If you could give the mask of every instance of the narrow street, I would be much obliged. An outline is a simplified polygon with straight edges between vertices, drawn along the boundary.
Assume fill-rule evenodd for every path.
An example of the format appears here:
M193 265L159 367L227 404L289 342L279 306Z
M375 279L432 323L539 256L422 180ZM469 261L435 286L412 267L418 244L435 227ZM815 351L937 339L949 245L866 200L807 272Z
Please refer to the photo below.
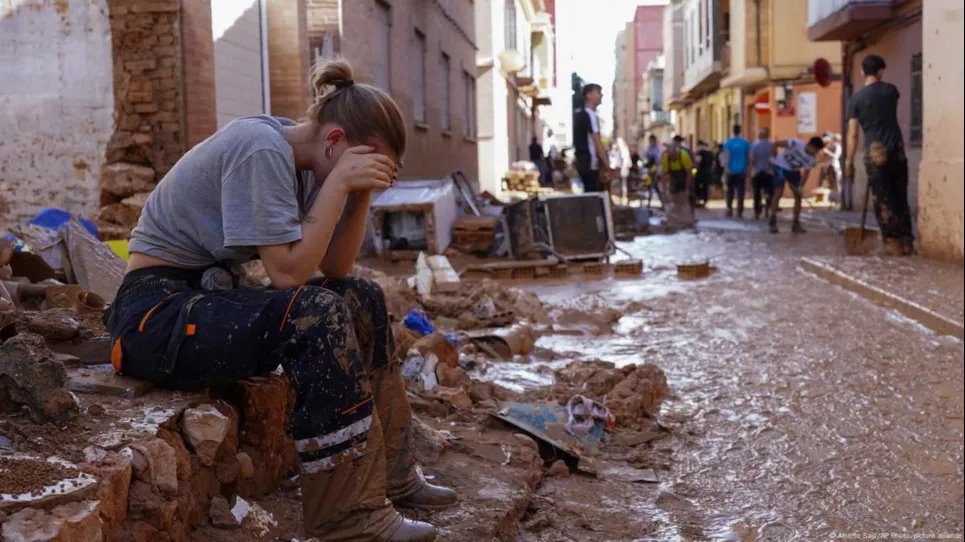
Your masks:
M537 492L537 498L551 496L561 529L527 535L529 540L644 539L808 540L829 539L836 533L962 533L963 345L956 339L937 335L914 322L800 270L798 261L803 256L843 254L841 237L820 220L809 220L807 235L766 234L763 222L724 220L721 212L708 211L697 233L641 237L621 247L645 262L644 278L529 287L548 303L572 306L610 306L628 310L611 335L592 338L557 335L542 338L537 346L578 353L574 359L656 364L665 370L674 396L663 405L662 421L672 429L671 441L657 446L670 450L669 469L660 485L625 482L607 490L569 508L564 504L573 479L548 479ZM708 259L719 271L703 281L681 281L676 278L675 263ZM506 384L523 383L529 367L506 368ZM567 510L580 518L567 525ZM619 516L619 531L608 530Z

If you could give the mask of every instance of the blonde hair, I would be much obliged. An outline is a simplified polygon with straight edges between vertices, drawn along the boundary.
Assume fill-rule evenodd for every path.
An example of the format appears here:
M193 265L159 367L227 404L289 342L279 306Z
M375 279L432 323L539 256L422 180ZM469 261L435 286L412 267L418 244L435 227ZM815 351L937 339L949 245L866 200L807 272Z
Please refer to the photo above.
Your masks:
M371 137L379 137L401 160L406 146L406 136L405 125L397 104L384 90L367 84L354 82L352 66L344 59L338 58L318 64L312 70L310 81L316 96L315 102L308 108L307 117L319 125L331 122L343 128L349 141L354 144L366 144Z

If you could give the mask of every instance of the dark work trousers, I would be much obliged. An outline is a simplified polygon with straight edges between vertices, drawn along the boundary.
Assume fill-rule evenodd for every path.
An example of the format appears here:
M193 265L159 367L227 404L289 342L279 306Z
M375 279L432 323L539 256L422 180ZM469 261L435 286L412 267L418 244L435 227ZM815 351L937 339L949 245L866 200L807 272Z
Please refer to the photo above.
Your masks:
M585 193L598 192L602 191L602 187L600 183L599 171L597 170L587 169L589 170L580 170L578 172L583 183Z
M762 212L766 215L767 211L770 207L773 190L773 175L766 171L759 171L752 178L753 201L755 217L761 216Z
M726 201L727 209L731 210L733 205L733 201L736 195L737 201L737 213L742 215L744 207L744 201L746 189L746 176L743 172L739 174L727 174Z
M407 431L411 415L407 403L378 413L382 423L371 421L379 398L372 387L384 387L391 377L405 403L398 360L391 360L395 345L381 288L372 281L357 278L320 279L293 289L242 288L227 290L201 290L201 272L157 267L128 272L104 321L112 338L114 371L170 388L191 389L213 386L272 372L280 363L294 388L295 400L290 426L305 472L324 470L364 453L369 427ZM389 474L390 489L402 494L419 485L412 458L404 458L405 466L395 466L396 458L388 458L389 467L403 472ZM387 454L389 441L399 441L386 434Z
M864 161L873 196L873 208L883 238L902 240L906 242L912 241L914 237L908 195L908 163L903 149L886 151L885 162L879 165L874 164L869 155L873 153L866 153Z
M694 197L695 203L704 204L709 200L709 188L712 178L712 173L709 171L703 171L699 170L694 180Z

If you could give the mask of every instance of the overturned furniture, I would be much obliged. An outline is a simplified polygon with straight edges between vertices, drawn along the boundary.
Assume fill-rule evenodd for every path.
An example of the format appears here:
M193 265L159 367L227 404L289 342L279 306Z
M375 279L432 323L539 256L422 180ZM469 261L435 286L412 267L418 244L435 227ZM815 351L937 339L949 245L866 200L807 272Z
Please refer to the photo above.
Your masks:
M538 259L542 253L554 255L563 261L574 260L602 259L615 254L615 236L609 198L607 193L589 193L591 194L540 196L507 206L511 252L515 259Z
M438 255L449 246L452 238L452 226L457 217L456 191L451 179L434 180L401 181L378 196L371 205L376 254L389 257L414 258L422 251Z

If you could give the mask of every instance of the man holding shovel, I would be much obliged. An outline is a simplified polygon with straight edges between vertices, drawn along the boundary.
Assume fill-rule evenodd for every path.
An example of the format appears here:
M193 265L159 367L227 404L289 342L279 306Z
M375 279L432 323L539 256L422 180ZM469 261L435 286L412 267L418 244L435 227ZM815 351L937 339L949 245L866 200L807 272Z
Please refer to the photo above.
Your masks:
M857 148L859 125L864 134L865 151L864 160L867 177L873 196L873 209L880 228L886 253L894 255L910 255L914 253L914 240L908 196L908 167L903 145L902 133L897 120L897 106L900 93L894 85L881 80L887 64L879 55L870 54L862 62L862 71L865 76L865 86L851 97L847 107L848 127L845 176L852 180L854 176L854 161Z

